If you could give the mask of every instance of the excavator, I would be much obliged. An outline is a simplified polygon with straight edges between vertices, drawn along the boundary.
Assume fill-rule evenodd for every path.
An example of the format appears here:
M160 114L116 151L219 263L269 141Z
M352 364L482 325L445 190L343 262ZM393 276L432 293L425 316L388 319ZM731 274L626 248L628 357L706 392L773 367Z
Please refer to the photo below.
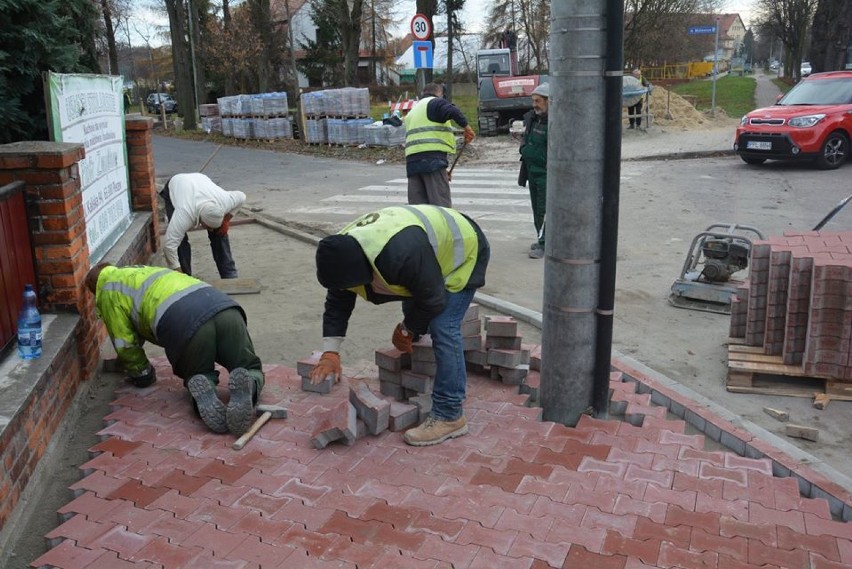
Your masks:
M510 126L513 121L522 119L523 115L532 108L531 92L540 84L549 81L548 75L520 75L517 54L517 38L512 30L505 30L498 47L479 50L476 57L477 63L478 113L479 136L496 136L501 132L508 132Z

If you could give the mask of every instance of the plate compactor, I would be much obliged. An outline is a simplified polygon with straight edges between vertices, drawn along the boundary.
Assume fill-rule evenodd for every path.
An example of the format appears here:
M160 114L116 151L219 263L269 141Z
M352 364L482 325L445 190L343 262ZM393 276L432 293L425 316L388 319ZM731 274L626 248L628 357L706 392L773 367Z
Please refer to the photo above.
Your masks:
M747 269L753 240L764 240L762 233L754 227L735 224L712 224L693 239L679 277L672 285L668 301L675 307L727 314L731 312L731 298L743 281L731 278L737 273Z

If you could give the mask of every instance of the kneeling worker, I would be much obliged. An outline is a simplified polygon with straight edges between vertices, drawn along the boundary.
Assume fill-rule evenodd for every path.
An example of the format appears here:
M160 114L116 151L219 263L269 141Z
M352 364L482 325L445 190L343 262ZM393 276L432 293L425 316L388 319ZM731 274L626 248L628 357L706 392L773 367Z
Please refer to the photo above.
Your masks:
M386 208L360 217L337 234L322 239L316 250L317 279L327 290L323 320L323 353L311 376L312 381L319 382L330 374L339 379L341 368L339 352L358 295L374 304L402 300L403 321L395 327L392 338L393 345L402 352L410 352L417 337L428 332L431 336L437 368L433 388L431 414L423 424L405 432L405 443L416 446L434 445L469 432L463 412L466 389L466 372L461 331L461 323L477 288L483 287L490 254L489 243L478 225L468 217L452 209L429 205L412 205Z
M97 313L104 322L118 356L132 384L138 387L147 387L156 381L155 372L142 348L146 341L165 348L167 358L177 376L182 378L192 397L196 410L209 428L218 433L230 432L239 436L248 430L255 418L255 406L264 382L262 367L246 327L246 317L242 308L228 296L210 285L190 276L161 267L135 266L117 267L104 263L91 268L85 279L86 287L94 294ZM213 368L217 362L229 371L230 399L227 406L217 397L218 372Z

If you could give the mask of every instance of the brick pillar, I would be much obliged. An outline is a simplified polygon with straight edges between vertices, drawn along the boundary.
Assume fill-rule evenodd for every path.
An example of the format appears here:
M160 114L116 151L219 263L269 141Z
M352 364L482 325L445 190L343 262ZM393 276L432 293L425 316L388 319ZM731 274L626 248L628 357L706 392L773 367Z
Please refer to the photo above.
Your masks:
M159 249L160 238L158 207L158 189L156 185L153 150L153 142L152 135L154 122L152 118L146 117L130 117L125 119L127 156L130 182L131 206L134 211L149 211L153 213L150 240L153 253Z
M99 356L97 344L90 339L104 335L95 316L93 297L84 289L84 280L90 264L82 200L82 193L77 163L85 156L84 145L73 143L59 143L43 141L29 141L0 145L0 185L21 179L26 183L27 209L32 235L40 308L46 312L75 312L81 316L81 324L77 332L77 345L85 378L96 368Z

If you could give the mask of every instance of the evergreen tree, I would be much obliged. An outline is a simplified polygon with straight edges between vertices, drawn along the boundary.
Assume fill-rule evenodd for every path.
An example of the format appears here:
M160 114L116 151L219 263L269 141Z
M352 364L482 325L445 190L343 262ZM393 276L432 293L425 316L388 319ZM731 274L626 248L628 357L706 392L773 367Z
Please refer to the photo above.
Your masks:
M0 0L0 64L0 123L4 128L0 130L0 144L24 140L48 140L48 133L42 72L82 73L99 71L94 46L94 31L98 15L91 0Z

